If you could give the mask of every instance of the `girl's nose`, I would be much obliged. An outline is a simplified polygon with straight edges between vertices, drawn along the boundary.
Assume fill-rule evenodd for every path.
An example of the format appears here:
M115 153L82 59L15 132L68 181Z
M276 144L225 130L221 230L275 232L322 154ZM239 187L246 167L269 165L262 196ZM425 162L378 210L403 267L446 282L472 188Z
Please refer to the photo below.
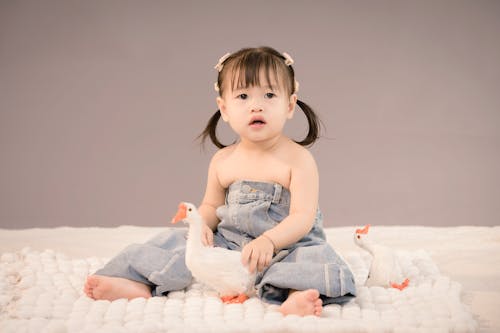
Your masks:
M251 106L251 112L262 112L263 110L262 104L261 101L257 100L254 100Z

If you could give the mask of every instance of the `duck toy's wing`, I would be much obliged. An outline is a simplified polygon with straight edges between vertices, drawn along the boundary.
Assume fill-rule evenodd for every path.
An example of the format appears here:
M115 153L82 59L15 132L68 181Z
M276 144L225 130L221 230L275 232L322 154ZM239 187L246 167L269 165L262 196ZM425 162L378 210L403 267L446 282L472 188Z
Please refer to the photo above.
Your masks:
M235 302L234 297L243 300L253 293L253 289L255 281L255 274L251 274L246 267L241 264L241 252L214 247L216 248L206 248L205 253L201 254L196 262L195 267L191 269L194 277L217 291L225 302ZM241 296L246 294L247 297Z

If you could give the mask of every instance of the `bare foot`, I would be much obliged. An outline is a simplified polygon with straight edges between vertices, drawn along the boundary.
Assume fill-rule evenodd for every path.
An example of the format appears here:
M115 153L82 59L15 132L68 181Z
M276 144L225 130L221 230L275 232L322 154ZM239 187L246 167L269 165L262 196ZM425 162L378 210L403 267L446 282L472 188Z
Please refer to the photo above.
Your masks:
M151 297L151 292L150 287L142 283L122 278L96 275L92 275L87 277L84 289L85 294L89 297L96 300L106 300L113 301L117 299L124 298L131 299L141 297L147 298Z
M279 310L284 315L288 315L292 314L300 316L304 316L311 315L320 316L322 311L322 301L319 297L319 292L315 289L310 289L303 291L295 291L290 293L287 299L281 306Z

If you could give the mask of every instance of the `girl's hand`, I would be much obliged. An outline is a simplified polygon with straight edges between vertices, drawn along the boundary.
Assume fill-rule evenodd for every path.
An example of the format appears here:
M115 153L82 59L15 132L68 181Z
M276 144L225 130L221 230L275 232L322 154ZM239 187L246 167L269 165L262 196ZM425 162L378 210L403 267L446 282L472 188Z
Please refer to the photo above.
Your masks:
M203 223L202 225L201 240L204 246L208 246L212 247L213 245L213 232L211 228L206 225L206 223Z
M243 265L248 265L249 272L254 274L256 267L259 272L263 271L270 263L273 256L274 249L274 245L272 241L266 236L260 236L249 243L243 247L241 260Z

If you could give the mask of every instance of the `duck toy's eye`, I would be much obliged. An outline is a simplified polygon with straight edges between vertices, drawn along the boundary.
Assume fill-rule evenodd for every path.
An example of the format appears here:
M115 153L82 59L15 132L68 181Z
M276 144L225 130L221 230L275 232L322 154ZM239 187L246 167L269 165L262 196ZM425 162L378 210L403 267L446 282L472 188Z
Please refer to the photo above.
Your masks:
M357 235L357 238L360 239L362 237L359 235Z
M191 212L192 210L192 208L189 208L188 211Z

